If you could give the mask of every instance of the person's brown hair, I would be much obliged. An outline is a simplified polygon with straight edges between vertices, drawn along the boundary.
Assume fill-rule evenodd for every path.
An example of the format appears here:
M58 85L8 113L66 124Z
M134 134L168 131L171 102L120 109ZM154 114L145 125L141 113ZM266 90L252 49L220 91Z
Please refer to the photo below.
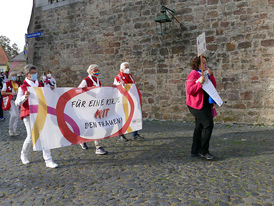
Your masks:
M25 74L29 74L31 70L37 70L36 66L32 65L33 64L29 64L24 67Z
M192 69L198 71L201 63L200 58L201 57L196 56L196 57L192 59L191 64ZM203 58L207 60L207 59L204 55Z

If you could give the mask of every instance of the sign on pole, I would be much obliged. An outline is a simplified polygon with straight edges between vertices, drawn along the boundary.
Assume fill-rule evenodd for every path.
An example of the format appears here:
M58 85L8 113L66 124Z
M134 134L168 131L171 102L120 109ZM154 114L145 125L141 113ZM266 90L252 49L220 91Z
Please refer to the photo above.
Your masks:
M37 32L35 33L25 34L27 39L29 38L38 37L42 35L42 32Z
M206 50L206 45L205 32L202 33L202 34L197 37L197 46L198 56L202 55Z

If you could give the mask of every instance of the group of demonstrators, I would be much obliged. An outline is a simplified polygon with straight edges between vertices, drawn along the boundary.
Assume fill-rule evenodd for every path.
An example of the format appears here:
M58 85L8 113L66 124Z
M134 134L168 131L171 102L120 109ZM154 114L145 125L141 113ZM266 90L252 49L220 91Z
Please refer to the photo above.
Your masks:
M202 65L198 56L192 60L192 70L188 76L186 82L186 103L190 111L195 118L195 127L193 135L193 140L191 154L194 157L200 157L209 160L213 159L214 157L209 151L209 143L214 124L213 121L213 108L214 102L208 94L203 91L202 87L205 80L205 76L201 75L201 70L204 70L206 74L216 88L216 83L215 78L212 72L206 65L206 59L204 56ZM51 71L44 72L40 82L38 79L37 67L28 64L25 68L25 75L26 77L21 87L16 80L16 73L12 71L9 75L9 80L4 83L1 93L4 99L8 99L8 105L5 109L10 111L9 134L11 136L16 136L20 134L17 131L17 126L19 115L19 111L18 107L20 106L20 117L23 121L27 132L27 136L23 144L21 152L21 160L23 164L29 164L28 155L32 145L32 134L30 120L30 112L28 98L29 96L28 87L50 87L53 91L56 87L56 81L52 76ZM101 87L102 85L98 77L100 73L99 66L95 64L91 64L87 70L88 76L83 79L78 88L91 87ZM120 66L120 71L114 79L113 85L123 85L136 83L130 71L130 66L128 62L123 62ZM43 157L48 168L56 168L58 166L52 159L50 150L43 150ZM95 149L95 154L100 155L104 155L108 153L103 147L100 140L94 141L96 151ZM136 131L132 133L132 140L140 140L145 139ZM123 134L119 136L120 140L125 141L129 140ZM81 143L81 148L85 150L89 148L86 143Z
M102 85L98 77L100 73L98 64L91 64L88 68L87 70L88 76L84 78L78 87L78 88L91 87L101 87ZM116 77L115 76L113 85L117 86L120 85L124 86L127 84L131 84L135 83L135 82L131 73L130 72L129 63L127 62L123 62L120 66L120 71ZM103 147L100 142L100 141L96 140L98 141L94 141L95 147L96 147L95 154L102 155L109 153L103 148ZM136 132L132 132L132 139L135 140L140 140L145 139L140 135L139 135L138 131L134 131ZM80 144L82 148L83 149L85 150L89 148L88 147L86 143L82 143ZM128 139L124 136L126 135L121 135L119 140L128 141Z
M31 148L32 144L32 134L30 120L30 114L29 103L28 99L29 95L28 87L47 87L53 90L56 88L56 80L52 76L51 71L44 72L40 81L38 81L38 77L37 68L33 65L27 65L24 72L26 77L21 87L16 80L16 73L11 73L9 80L5 83L1 93L4 97L11 98L9 102L11 106L7 109L10 113L10 117L9 132L10 136L16 136L20 134L16 131L19 114L19 110L18 108L20 105L20 117L23 121L27 132L27 136L23 144L21 152L21 161L23 164L27 164L30 162L28 158L28 154ZM87 70L88 76L83 79L78 88L91 87L101 87L102 85L98 77L100 73L98 64L91 64ZM132 74L130 74L129 63L125 62L120 65L120 70L119 74L115 77L113 85L120 85L125 86L126 84L130 84L135 83ZM43 156L47 167L52 168L59 167L52 159L50 150L42 150ZM96 147L95 154L100 155L104 155L108 153L101 144L101 141L96 140L98 141L94 141L95 147ZM145 139L136 131L132 133L132 140L140 140ZM88 149L87 143L82 143L81 146L84 150ZM124 135L120 135L120 139L124 141L129 141Z
M9 126L9 135L12 136L18 136L19 134L17 131L17 127L19 115L19 111L18 106L15 105L15 100L17 96L18 90L21 84L18 80L18 76L17 72L11 71L10 73L6 73L2 79L1 86L1 93L0 91L1 97L1 109L9 111L10 115ZM47 87L51 87L49 86L54 85L56 88L56 83L55 78L51 77L51 73L52 72L48 71L47 72L43 73L47 75L44 81L41 80L41 85ZM1 117L3 116L2 114Z
M3 101L2 105L1 105L4 110L8 110L10 114L9 127L9 136L18 136L19 134L17 131L17 125L19 117L19 105L21 110L20 117L23 121L27 132L27 136L23 144L21 152L21 160L23 164L28 164L29 162L27 155L30 150L32 146L32 138L30 120L29 113L30 115L28 100L29 92L27 91L27 87L40 87L44 86L54 89L56 86L55 80L49 74L43 83L37 80L38 75L36 70L36 66L28 65L24 68L26 77L21 87L17 79L17 72L10 72L7 79L3 85L1 92L2 97ZM50 150L43 150L43 156L47 167L54 168L58 166L57 164L52 161ZM48 74L52 73L49 70L47 73Z
M44 72L40 81L41 85L44 87L49 87L54 86L55 89L57 87L55 78L52 76L52 72L49 70L46 72Z

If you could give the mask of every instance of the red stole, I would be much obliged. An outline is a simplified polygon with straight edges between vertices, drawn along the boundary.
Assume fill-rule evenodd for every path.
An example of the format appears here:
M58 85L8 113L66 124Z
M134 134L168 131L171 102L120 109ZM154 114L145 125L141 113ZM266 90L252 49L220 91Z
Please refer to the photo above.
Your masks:
M132 74L126 74L122 72L119 72L119 73L116 77L117 82L124 82L126 84L130 84L135 83L133 78Z
M21 105L21 109L20 116L21 120L26 117L30 115L29 106L29 104L28 99ZM22 90L22 91L24 95L27 90L27 87L31 87L30 86L25 80L21 86L20 86ZM39 86L37 87L42 87L41 83L39 81Z

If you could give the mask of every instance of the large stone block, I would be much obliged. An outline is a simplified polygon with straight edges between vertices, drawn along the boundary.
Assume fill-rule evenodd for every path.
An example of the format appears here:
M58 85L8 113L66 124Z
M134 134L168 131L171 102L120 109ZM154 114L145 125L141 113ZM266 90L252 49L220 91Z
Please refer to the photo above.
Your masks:
M251 46L251 42L242 42L238 44L238 49L244 49L252 47Z
M226 50L229 51L233 51L235 48L235 44L233 43L227 43L226 46Z
M244 100L249 100L253 99L253 97L252 99L253 95L251 91L248 91L240 93L241 99Z
M218 4L219 2L219 0L209 0L206 2L210 5Z
M269 39L267 40L263 40L261 43L262 46L267 47L274 47L274 39Z

